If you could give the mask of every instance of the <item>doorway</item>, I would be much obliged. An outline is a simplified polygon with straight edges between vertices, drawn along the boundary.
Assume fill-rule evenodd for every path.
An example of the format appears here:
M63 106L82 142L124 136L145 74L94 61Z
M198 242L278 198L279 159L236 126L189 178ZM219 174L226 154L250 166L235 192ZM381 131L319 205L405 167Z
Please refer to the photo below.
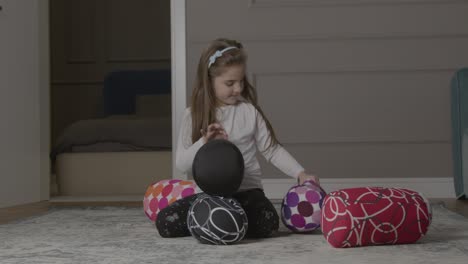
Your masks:
M138 162L131 162L132 158L116 157L129 166L136 166L131 174L116 176L116 172L109 172L116 159L107 160L101 169L99 163L84 163L80 168L96 169L96 174L105 178L97 182L81 183L75 181L87 181L86 176L93 177L85 170L79 173L80 178L66 184L76 186L82 185L84 189L91 189L100 183L114 187L103 193L124 194L132 194L139 190L137 182L142 183L151 179L171 177L171 141L171 45L170 0L153 1L149 0L137 0L133 1L117 0L98 1L88 0L78 1L50 0L50 9L51 121L51 141L54 166L51 181L51 196L63 195L63 178L57 172L57 163L60 154L67 154L69 159L75 153L80 153L81 157L87 153L93 153L91 157L85 157L86 160L100 159L104 161L98 153L110 153L107 158L130 152L139 157L134 157ZM109 112L109 104L113 105L114 101L108 102L105 87L112 76L115 83L121 84L124 82L113 75L124 72L128 78L139 78L146 85L143 92L120 96L125 99L131 96L131 108L125 112ZM149 131L157 129L158 133L149 139L153 144L144 146L127 142L115 141L121 131L131 131L134 136L137 130L137 125ZM77 134L78 139L57 151L57 146L63 143L63 138L70 139L68 132L87 128L86 134ZM139 162L149 162L156 157L169 166L161 167L160 171L150 172L151 168L141 169L147 165ZM95 140L91 139L93 132L101 139L104 135L98 131L115 132L109 140ZM170 153L160 155L143 157L139 156L158 151L165 151ZM163 82L163 87L151 88L151 81ZM129 119L136 125L131 128L122 128ZM99 125L90 128L88 120ZM165 142L155 142L168 138ZM139 193L143 195L144 188ZM94 190L94 195L100 195ZM117 87L110 90L115 92Z

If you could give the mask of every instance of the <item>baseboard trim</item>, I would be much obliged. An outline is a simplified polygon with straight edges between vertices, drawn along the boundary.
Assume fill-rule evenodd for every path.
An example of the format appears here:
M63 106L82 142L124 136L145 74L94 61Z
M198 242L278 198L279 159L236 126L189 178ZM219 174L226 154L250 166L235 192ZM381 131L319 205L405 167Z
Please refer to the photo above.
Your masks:
M58 196L50 197L49 203L54 206L117 206L143 206L143 201L144 193L139 195L88 195L62 196Z
M389 187L398 187L410 189L421 192L426 198L456 198L454 190L454 183L453 178L446 177L442 178L359 178L353 179L345 178L321 179L321 186L328 192L346 188L370 186ZM295 184L295 179L263 179L263 185L267 196L271 199L282 199L289 188Z
M369 186L394 187L399 187L406 188L421 192L428 198L456 198L454 190L454 183L453 178L446 177L444 178L359 178L353 179L345 178L321 179L321 186L328 192L340 189L347 188ZM142 205L143 194L139 195L115 195L111 196L107 195L71 196L57 196L49 198L52 205L70 205L75 204L100 203L110 205L123 204ZM263 179L263 184L267 197L273 200L281 200L290 187L295 184L295 180L291 178L286 178L282 179Z

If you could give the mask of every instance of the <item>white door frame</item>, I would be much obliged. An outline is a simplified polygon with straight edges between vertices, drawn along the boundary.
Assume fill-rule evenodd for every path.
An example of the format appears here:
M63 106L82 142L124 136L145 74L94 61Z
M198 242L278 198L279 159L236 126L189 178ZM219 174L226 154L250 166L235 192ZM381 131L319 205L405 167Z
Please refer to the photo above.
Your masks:
M172 164L173 178L180 179L187 179L187 175L178 170L175 165L175 156L177 144L177 137L179 133L180 126L184 111L187 106L186 99L187 84L186 75L186 0L171 0L171 59L172 97L172 144L173 148L172 155Z
M39 90L40 92L39 97L40 133L40 200L50 200L50 190L51 168L49 155L51 147L50 110L50 98L51 94L50 89L50 56L49 49L50 45L49 40L49 0L42 0L38 2L39 19L38 23L39 58Z

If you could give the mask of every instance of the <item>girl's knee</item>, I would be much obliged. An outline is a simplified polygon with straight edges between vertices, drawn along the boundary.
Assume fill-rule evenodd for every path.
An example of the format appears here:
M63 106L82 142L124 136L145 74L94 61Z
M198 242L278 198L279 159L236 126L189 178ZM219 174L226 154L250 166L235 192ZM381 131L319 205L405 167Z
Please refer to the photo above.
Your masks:
M186 216L185 216L179 212L177 212L170 210L163 210L158 214L158 218L156 219L155 224L157 230L161 237L165 237L166 238L171 237L175 237L190 236L190 233L187 227Z
M161 237L175 237L190 236L190 233L187 227L187 214L190 207L194 200L196 199L197 195L186 197L173 203L159 212L155 222L155 225Z
M264 207L256 210L254 215L251 215L249 219L249 223L247 235L248 237L257 238L263 238L270 237L273 233L279 229L279 217L276 211L270 209L272 208Z

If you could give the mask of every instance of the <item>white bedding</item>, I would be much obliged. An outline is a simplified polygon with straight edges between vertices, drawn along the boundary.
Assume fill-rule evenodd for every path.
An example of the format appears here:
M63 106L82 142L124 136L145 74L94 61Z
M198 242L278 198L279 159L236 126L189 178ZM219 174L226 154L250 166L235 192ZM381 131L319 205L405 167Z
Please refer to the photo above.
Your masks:
M172 178L172 151L151 151L147 152L124 152L80 153L63 153L57 156L56 165L56 172L59 191L59 195L87 196L92 195L141 195L143 197L147 187L152 183L160 180Z

